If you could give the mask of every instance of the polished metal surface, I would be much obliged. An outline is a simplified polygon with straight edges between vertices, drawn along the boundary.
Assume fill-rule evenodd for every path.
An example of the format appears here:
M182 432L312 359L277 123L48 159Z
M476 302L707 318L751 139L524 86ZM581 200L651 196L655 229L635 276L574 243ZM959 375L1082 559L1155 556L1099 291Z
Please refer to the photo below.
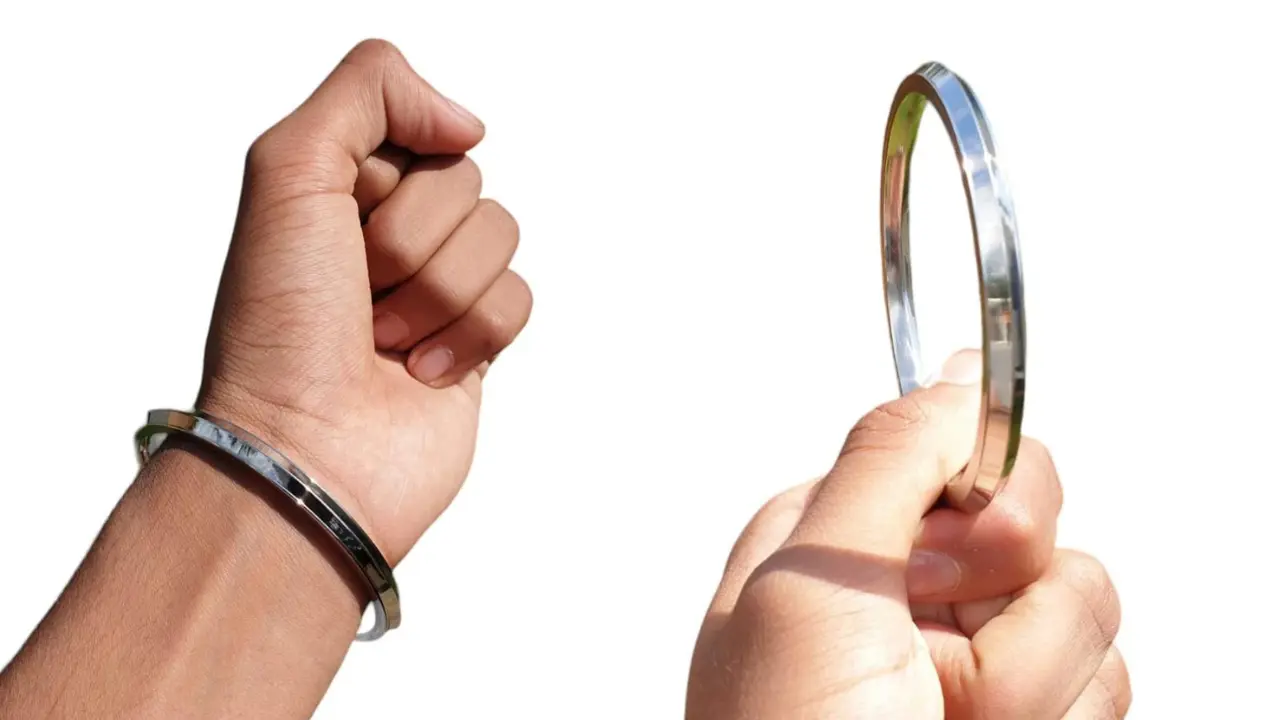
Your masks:
M912 154L923 112L932 104L948 132L959 164L968 203L980 283L980 306L983 334L983 398L974 454L963 472L948 485L946 496L951 505L971 512L984 508L1003 486L1014 465L1019 444L1025 385L1026 324L1016 221L1008 187L1001 179L995 146L986 116L972 90L961 78L938 63L928 63L905 79L897 91L886 128L882 172L881 209L883 271L888 322L901 394L909 393L924 382L917 323L913 303L909 241L909 180Z
M368 641L379 638L389 630L399 626L401 617L398 589L388 563L369 537L349 515L318 485L288 459L249 432L231 423L200 412L190 413L172 410L154 410L148 413L147 423L136 434L137 451L140 462L145 463L171 433L178 432L201 440L233 456L290 497L341 546L356 565L372 592L374 622L370 629L357 635L356 640Z

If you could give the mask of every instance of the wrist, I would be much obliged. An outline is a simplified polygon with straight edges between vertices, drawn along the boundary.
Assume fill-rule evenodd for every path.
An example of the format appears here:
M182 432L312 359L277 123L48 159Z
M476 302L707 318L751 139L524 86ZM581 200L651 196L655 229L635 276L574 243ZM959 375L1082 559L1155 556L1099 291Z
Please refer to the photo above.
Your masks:
M198 410L229 422L255 436L297 465L322 487L371 538L375 545L386 554L380 532L366 512L363 499L350 491L350 473L336 468L324 458L333 458L332 452L318 452L317 447L329 448L334 437L344 438L350 432L337 426L334 421L274 402L263 399L243 389L240 385L222 380L206 380L195 405ZM396 558L388 556L393 566ZM330 404L343 405L335 400Z
M354 637L368 593L353 566L319 529L296 517L299 509L234 459L194 440L175 437L148 463L117 506L68 588L0 680L0 707L24 710L22 716L38 716L54 707L70 716L169 717L227 717L232 716L309 717L330 683ZM205 698L197 709L183 703L193 697Z
M149 412L146 423L136 436L139 456L145 464L169 437L177 435L196 439L235 459L281 495L311 524L304 527L323 528L322 535L332 541L331 548L340 548L366 584L374 615L373 626L357 636L358 640L375 640L400 624L399 595L391 568L377 546L360 525L329 493L291 460L251 431L222 417L199 411L193 413L162 409Z
M298 614L285 622L299 624L299 632L334 632L358 624L359 614L369 599L367 586L344 552L287 497L235 458L196 439L174 433L148 463L117 510L123 523L169 527L189 549L177 548L177 555L211 564L214 570L235 578L246 603L253 599L283 610L292 605Z

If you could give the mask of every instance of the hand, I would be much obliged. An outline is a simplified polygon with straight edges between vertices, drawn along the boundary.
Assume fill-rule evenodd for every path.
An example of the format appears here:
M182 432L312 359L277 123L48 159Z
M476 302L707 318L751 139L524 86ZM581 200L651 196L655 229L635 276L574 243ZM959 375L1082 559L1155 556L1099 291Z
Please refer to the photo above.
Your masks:
M304 104L258 139L249 150L241 206L214 313L198 407L245 427L292 457L365 527L391 564L398 562L455 496L468 471L474 447L483 374L494 356L512 341L530 316L531 294L523 279L507 268L517 246L517 224L499 204L479 198L481 182L477 165L463 155L483 138L482 123L420 79L391 44L369 40L357 46Z
M693 719L770 718L1051 719L1120 718L1128 711L1130 691L1123 659L1113 645L1121 617L1115 591L1102 565L1083 554L1053 550L1061 492L1051 459L1042 445L1024 438L1010 483L990 506L975 516L948 509L929 511L948 479L961 470L973 449L979 400L980 356L965 353L950 360L939 384L888 404L867 415L854 428L834 469L823 480L793 489L770 502L751 521L734 548L695 648L686 716Z

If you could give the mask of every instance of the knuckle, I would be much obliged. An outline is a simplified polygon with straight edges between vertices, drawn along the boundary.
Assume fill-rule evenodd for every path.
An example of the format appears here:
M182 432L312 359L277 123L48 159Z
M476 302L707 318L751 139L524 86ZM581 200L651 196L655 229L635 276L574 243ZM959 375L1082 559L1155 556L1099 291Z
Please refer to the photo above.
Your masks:
M815 612L807 596L797 585L796 576L785 568L784 551L778 551L769 557L754 570L744 586L734 610L754 626L765 631L794 630L813 619Z
M251 178L260 176L274 167L281 165L288 153L287 143L278 130L274 128L268 130L262 134L251 143L246 156L246 168Z
M1013 499L1007 493L989 508L1000 548L997 562L1003 580L1012 591L1029 585L1042 577L1053 562L1056 530L1056 518L1046 517L1035 510L1036 505Z
M1117 720L1124 718L1128 713L1133 701L1133 695L1131 681L1127 666L1121 653L1113 647L1112 650L1114 665L1112 672L1109 676L1102 678L1106 690L1111 700L1112 707Z
M518 239L519 233L518 223L512 214L497 201L488 198L480 200L477 204L476 212L491 229L500 234Z
M531 312L533 303L533 293L526 280L516 272L508 270L504 273L505 281L510 284L511 305L513 309L511 314L516 321L515 333L521 330L527 322Z
M1002 533L1011 546L1019 550L1018 555L1028 557L1039 555L1036 551L1043 547L1051 548L1053 538L1046 532L1049 528L1044 519L1037 517L1035 512L1025 503L1009 500L1005 500L999 504L999 519L1002 526Z
M483 176L479 165L469 156L464 155L456 164L454 170L457 176L458 185L474 198L479 196L483 186Z
M481 330L478 337L483 338L481 342L483 351L488 354L496 353L504 348L513 341L520 329L520 322L507 308L487 308L479 313L476 321Z
M1026 437L1025 440L1033 448L1037 455L1048 468L1057 468L1051 452L1045 444L1034 438Z
M784 537L793 530L808 506L808 498L819 481L815 480L788 489L773 496L752 515L740 534L740 542L764 528L778 527L786 532L778 533Z
M531 302L530 296L508 295L504 294L501 301L472 307L471 326L475 329L476 351L485 356L496 355L514 342L529 321Z
M1055 463L1049 450L1045 445L1036 439L1024 436L1019 445L1017 463L1027 472L1035 473L1043 479L1043 491L1049 492L1052 507L1056 510L1060 510L1063 502L1063 490Z
M1092 717L1121 720L1127 716L1133 700L1130 678L1122 655L1116 647L1112 646L1107 651L1101 665L1092 678L1085 692L1089 695L1089 707L1093 712Z
M358 64L368 64L380 66L384 66L403 62L403 55L393 43L380 38L368 38L356 44L348 54L347 61Z
M286 199L318 190L324 186L326 178L333 174L332 157L324 151L325 140L290 125L288 119L262 133L251 145L246 153L245 170L247 183L259 188L269 188L264 199Z
M517 251L519 242L519 227L513 216L500 204L491 200L481 200L477 212L478 221L483 230L479 238L500 257L503 265L509 263Z
M792 514L802 511L808 507L809 499L821 481L817 479L792 487L775 495L766 502L757 513L755 517L762 517L781 513Z
M1121 616L1118 594L1104 565L1097 559L1084 553L1065 551L1060 570L1065 585L1076 597L1081 605L1081 621L1096 631L1099 647L1108 647L1113 643L1119 631Z
M1025 459L1037 469L1053 469L1054 465L1048 449L1043 443L1031 437L1025 436L1020 439L1018 460Z
M753 625L768 628L780 625L788 625L800 612L795 599L778 580L777 576L752 577L744 588L735 611L751 620Z
M769 537L778 540L771 544L776 548L786 536L790 535L803 515L809 504L809 499L820 480L814 480L788 489L773 496L757 510L744 527L729 559L730 565L736 561L742 549L753 542L760 542L759 537Z
M844 454L856 451L887 449L897 449L905 443L912 443L930 421L931 414L927 406L911 394L877 407L862 417L854 426L846 439Z

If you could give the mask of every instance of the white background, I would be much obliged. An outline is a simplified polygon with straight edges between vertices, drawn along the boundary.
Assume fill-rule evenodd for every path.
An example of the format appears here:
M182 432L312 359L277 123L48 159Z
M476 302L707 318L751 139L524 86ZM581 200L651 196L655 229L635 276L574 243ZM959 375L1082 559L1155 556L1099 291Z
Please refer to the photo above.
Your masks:
M350 46L367 35L394 40L424 76L485 119L490 134L476 153L487 189L520 219L524 240L515 264L536 290L534 321L491 373L478 460L466 490L398 571L407 609L403 628L379 643L355 647L317 717L680 717L691 642L727 551L746 518L773 493L824 471L857 416L896 393L883 314L877 235L877 177L885 114L899 79L926 60L942 60L971 82L990 114L1016 200L1024 254L1030 349L1026 428L1054 451L1067 490L1060 540L1099 555L1114 573L1126 612L1121 638L1138 697L1131 717L1262 717L1274 712L1276 517L1276 281L1277 101L1268 70L1269 22L1239 3L1197 5L925 3L832 4L455 2L186 4L8 3L0 14L0 369L0 500L8 540L0 576L0 652L7 660L52 603L135 470L129 438L149 407L189 405L198 383L203 342L249 141L300 101ZM978 328L961 190L936 121L926 127L915 216L928 330Z

